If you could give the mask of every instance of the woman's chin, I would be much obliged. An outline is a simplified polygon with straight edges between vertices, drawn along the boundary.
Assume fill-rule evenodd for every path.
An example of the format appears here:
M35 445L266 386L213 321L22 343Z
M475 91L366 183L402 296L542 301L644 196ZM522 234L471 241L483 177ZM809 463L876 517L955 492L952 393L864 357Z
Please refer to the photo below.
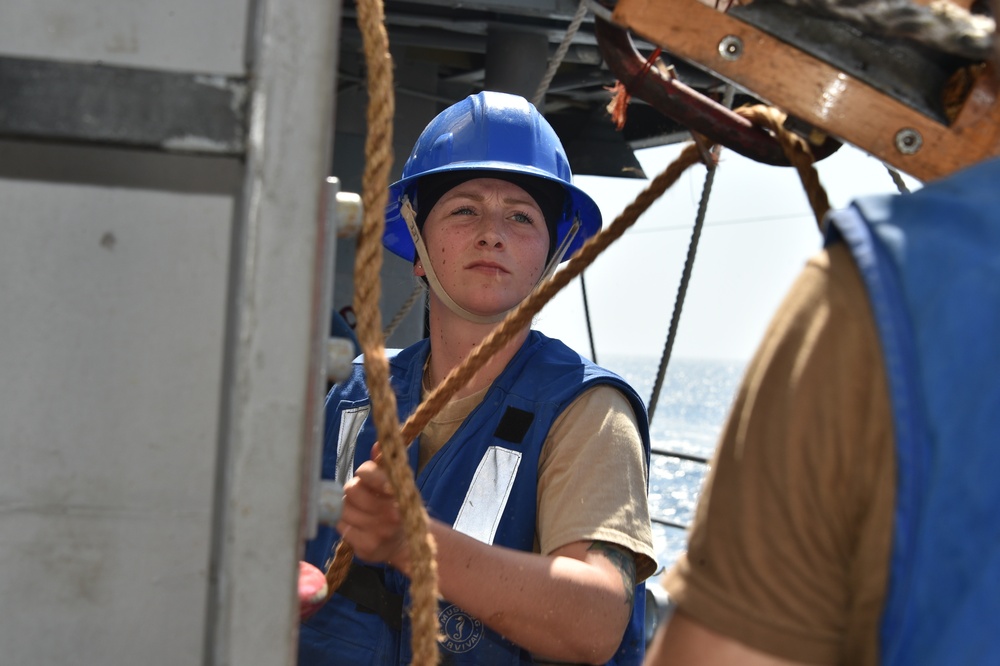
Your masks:
M481 317L493 317L505 314L516 307L520 302L513 302L493 303L487 304L479 303L464 307L468 312Z

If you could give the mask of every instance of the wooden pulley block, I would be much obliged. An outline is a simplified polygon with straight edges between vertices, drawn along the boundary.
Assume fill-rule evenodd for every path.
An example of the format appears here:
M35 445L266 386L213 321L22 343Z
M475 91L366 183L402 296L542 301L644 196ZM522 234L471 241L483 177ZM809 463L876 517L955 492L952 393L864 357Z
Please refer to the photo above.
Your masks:
M859 148L919 180L934 179L1000 153L1000 107L997 103L998 86L996 69L989 63L976 63L959 69L940 90L930 90L946 113L926 113L910 100L900 99L895 86L874 84L829 63L735 16L718 11L695 0L618 0L612 15L613 21L678 57L707 70L827 134Z

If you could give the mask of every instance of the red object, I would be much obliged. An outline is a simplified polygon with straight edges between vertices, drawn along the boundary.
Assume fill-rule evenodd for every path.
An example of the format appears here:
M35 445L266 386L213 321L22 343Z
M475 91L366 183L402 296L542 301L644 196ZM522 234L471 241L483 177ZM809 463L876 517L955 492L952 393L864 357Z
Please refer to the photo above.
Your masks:
M328 594L328 587L325 575L320 569L304 561L299 562L298 593L300 616L300 620L305 620L312 616L325 604Z
M605 62L629 95L644 101L661 113L688 129L749 158L762 163L779 166L789 166L790 162L775 137L728 108L651 66L659 54L659 49L648 58L644 58L636 49L628 31L596 16L594 26L597 44ZM825 158L840 148L840 143L830 137L821 146L811 146L813 157L817 160ZM618 95L614 101L621 107L629 100L623 95ZM618 121L624 121L624 109L619 109ZM616 111L614 106L609 113Z

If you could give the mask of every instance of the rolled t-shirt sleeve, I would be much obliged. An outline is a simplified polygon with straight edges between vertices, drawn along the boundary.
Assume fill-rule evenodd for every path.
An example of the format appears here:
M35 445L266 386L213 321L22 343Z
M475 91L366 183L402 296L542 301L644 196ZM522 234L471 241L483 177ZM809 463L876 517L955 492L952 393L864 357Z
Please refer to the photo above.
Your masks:
M544 554L575 541L604 541L625 547L636 555L637 581L642 581L653 573L656 567L647 499L647 465L635 415L629 402L621 392L608 385L599 385L584 392L567 407L554 424L545 443L539 463L538 506L537 526L539 551Z
M664 586L679 608L688 616L712 630L775 656L813 663L866 663L874 657L874 635L885 576L891 521L892 473L886 484L886 465L891 465L891 422L877 336L860 280L845 249L838 246L811 259L776 314L742 382L716 452L689 537L688 550L665 577ZM866 647L846 647L846 641L860 641ZM844 655L865 655L855 662Z

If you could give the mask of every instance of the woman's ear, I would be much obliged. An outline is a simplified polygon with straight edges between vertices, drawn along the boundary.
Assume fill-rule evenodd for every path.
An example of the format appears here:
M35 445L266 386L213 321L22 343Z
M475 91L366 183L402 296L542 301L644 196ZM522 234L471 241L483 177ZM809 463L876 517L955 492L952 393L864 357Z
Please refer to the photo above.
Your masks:
M418 277L425 277L426 273L422 265L422 261L419 260L415 262L413 270L413 274Z

